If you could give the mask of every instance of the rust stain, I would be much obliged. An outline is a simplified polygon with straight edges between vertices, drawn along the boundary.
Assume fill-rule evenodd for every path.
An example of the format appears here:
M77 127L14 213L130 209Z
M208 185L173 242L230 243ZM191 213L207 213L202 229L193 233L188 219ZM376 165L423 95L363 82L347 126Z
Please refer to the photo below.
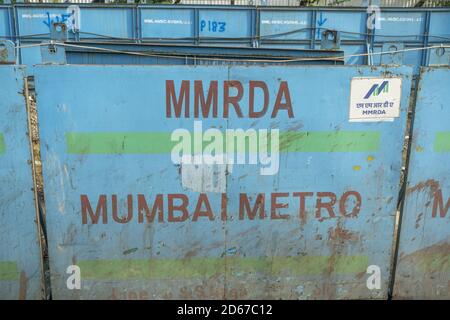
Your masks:
M341 219L339 219L335 228L328 228L328 237L327 242L331 250L331 253L328 262L326 273L324 276L324 282L323 287L321 291L328 299L334 299L338 296L336 284L335 286L334 282L333 275L336 263L338 258L342 253L344 246L344 242L353 239L357 239L353 233L347 230L342 226L343 222ZM313 294L317 297L320 293L316 292Z
M19 294L18 299L21 300L25 300L26 298L27 292L27 288L28 280L25 272L23 270L20 274L19 283Z
M428 179L428 180L420 182L414 186L406 190L406 194L408 195L415 192L421 192L428 188L429 188L431 193L433 193L439 189L440 187L439 182L433 179Z
M184 258L185 259L189 259L193 257L197 256L200 250L200 248L194 248L190 250L185 253Z
M340 227L340 226L335 227L337 228L330 228L328 231L328 239L331 241L345 242L346 241L357 241L359 240L359 236L355 233L348 230Z
M304 211L303 209L300 215L300 223L301 229L303 229L307 222L307 214L306 207Z
M364 271L361 272L356 274L355 277L359 280L360 280L366 276L368 274Z
M342 254L348 242L359 241L360 239L359 234L346 229L343 227L344 221L339 219L336 226L328 229L328 234L327 243L331 252L328 260L326 272L323 277L324 282L320 290L313 292L314 298L318 298L323 297L329 299L335 299L342 296L342 294L339 289L334 278L334 272L337 261Z

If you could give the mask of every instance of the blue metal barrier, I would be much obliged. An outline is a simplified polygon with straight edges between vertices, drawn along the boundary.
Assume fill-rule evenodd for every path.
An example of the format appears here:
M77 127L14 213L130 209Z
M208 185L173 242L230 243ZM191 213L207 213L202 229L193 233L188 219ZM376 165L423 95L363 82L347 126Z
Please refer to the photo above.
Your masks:
M394 295L398 298L431 299L450 299L450 193L449 169L450 159L450 110L449 106L450 94L447 85L450 81L450 68L446 68L423 68L420 75L417 99L414 118L414 127L408 173L406 195L401 226L398 259Z
M1 192L0 203L0 299L43 299L41 284L42 278L38 228L36 224L36 211L33 187L30 144L28 133L27 107L24 91L24 78L26 74L24 67L12 65L0 65L0 188Z
M220 7L214 6L81 5L81 18L73 29L67 5L20 4L0 7L0 36L21 46L18 61L31 66L43 62L78 64L184 64L193 66L38 66L32 68L0 66L2 105L0 127L0 186L7 191L1 198L2 238L4 246L0 253L0 297L39 299L41 275L33 193L30 166L13 159L29 159L25 108L22 94L25 74L36 76L43 154L53 296L58 299L241 298L385 298L395 269L394 298L449 298L448 212L450 207L447 167L450 137L446 128L449 68L424 68L420 74L411 153L396 269L391 266L403 144L412 75L418 75L419 66L450 65L450 50L446 47L423 50L419 48L450 43L450 9L381 9L381 29L367 27L371 17L365 9ZM199 132L239 128L255 130L257 143L264 130L280 129L279 171L272 175L261 174L271 157L266 153L256 165L201 165L172 162L172 132L184 128L193 136ZM296 64L339 64L344 51L346 64L393 65L409 64L415 67L274 67L236 66L240 64L271 64L270 60L297 59ZM67 42L46 48L38 45L50 39L53 22L67 23L69 30ZM82 290L69 290L66 280L69 265L81 267ZM248 148L242 159L248 161L262 150L246 144L236 151L236 159ZM339 30L329 39L323 39L323 30ZM219 133L210 131L207 141L200 142L201 149ZM370 282L372 271L380 275L380 284ZM119 51L144 52L149 56L130 55ZM394 50L402 52L382 56L376 53ZM401 92L401 98L388 99L393 92ZM195 152L199 147L195 141L187 144ZM25 213L10 220L12 211ZM330 55L337 60L319 60ZM250 131L248 141L255 137Z
M106 66L45 65L34 67L41 138L46 200L52 294L55 299L156 299L160 298L213 299L281 298L288 299L346 298L386 298L390 278L393 236L401 167L402 149L413 69L406 67L307 66L276 67L200 66ZM72 265L79 267L81 272L80 290L69 290L67 268ZM380 275L378 284L368 284L373 271Z

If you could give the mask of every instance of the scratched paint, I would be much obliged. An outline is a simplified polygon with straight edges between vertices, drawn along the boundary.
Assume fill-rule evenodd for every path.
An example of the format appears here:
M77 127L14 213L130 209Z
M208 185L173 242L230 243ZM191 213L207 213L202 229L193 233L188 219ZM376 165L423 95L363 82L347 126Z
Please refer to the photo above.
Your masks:
M395 285L395 297L400 298L431 299L450 299L450 211L450 183L448 178L450 158L449 137L449 107L450 95L446 87L441 84L450 81L450 68L442 68L423 68L421 72L414 121L414 131L412 137L412 144L406 193L400 237L400 243Z
M40 126L44 180L46 199L52 293L55 299L125 299L274 298L297 299L342 298L386 298L398 187L401 164L401 154L411 80L411 68L320 67L233 67L131 66L73 66L37 66L35 79ZM279 162L274 172L262 174L263 163L234 163L217 170L209 170L204 163L187 165L174 163L170 134L180 129L190 138L196 121L202 121L204 130L215 129L216 137L222 137L223 130L236 129L261 131L280 132ZM359 76L378 77L388 71L403 79L400 117L391 122L349 122L348 115L351 78ZM82 290L68 290L66 286L66 267L72 264L81 266ZM382 270L381 290L368 290L366 268L374 263ZM260 140L255 140L259 147L234 148L235 155L246 154L246 161L259 152ZM200 156L209 145L189 140L186 146ZM209 104L209 111L194 117L196 100ZM352 170L352 166L366 163L369 156L376 159L359 171ZM271 142L263 151L276 150ZM217 93L217 115L213 117L215 102ZM275 159L269 153L262 160ZM191 136L203 136L197 130Z
M24 87L25 68L20 66L4 65L0 67L0 99L0 188L1 192L0 203L0 299L41 299L41 283L40 252L38 241L33 191L32 172L28 162L30 158L30 148L28 136L27 119L25 100L23 93Z

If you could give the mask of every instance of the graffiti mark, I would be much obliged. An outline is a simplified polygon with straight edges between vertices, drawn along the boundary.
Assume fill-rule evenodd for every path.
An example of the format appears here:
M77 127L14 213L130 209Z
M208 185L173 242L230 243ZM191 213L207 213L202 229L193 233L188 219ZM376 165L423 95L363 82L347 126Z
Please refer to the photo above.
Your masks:
M54 15L56 14L51 14L48 12L46 12L47 19L42 21L49 29L50 30L53 23L66 23L70 20L68 19L73 16L73 13L66 13L60 14Z
M323 12L320 12L319 19L317 20L317 24L319 28L317 30L317 38L320 39L321 39L321 27L326 23L328 19L327 18L323 18Z
M221 21L209 20L201 20L200 23L200 31L217 32L224 32L226 27L226 22Z

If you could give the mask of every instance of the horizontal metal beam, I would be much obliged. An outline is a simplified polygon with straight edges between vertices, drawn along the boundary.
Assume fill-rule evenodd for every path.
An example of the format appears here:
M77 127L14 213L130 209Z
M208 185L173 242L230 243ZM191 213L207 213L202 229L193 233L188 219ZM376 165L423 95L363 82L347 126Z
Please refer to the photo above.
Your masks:
M85 53L90 55L101 54L128 55L128 52L137 53L147 54L150 58L153 54L155 57L159 56L176 59L182 57L189 59L205 59L209 60L250 61L273 62L286 60L286 63L291 63L290 60L295 64L303 64L307 61L308 65L316 62L322 64L344 64L343 60L344 52L340 50L302 50L282 49L260 48L217 46L170 45L168 44L122 43L110 43L84 42L66 42L66 54L70 57L74 54L81 54ZM67 63L71 63L69 57Z

